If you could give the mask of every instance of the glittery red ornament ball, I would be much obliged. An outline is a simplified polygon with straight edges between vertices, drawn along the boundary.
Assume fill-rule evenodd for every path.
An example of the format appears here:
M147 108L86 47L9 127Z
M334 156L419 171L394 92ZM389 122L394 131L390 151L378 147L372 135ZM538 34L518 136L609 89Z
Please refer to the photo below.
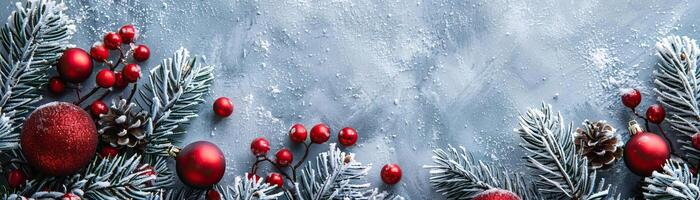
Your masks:
M339 132L338 137L339 143L343 145L344 146L351 146L355 144L357 142L358 138L358 134L356 130L354 128L350 127L345 127Z
M397 183L401 180L402 172L400 167L396 164L387 164L382 168L380 176L384 183L392 185Z
M79 83L85 81L91 74L93 69L93 65L91 57L88 53L83 50L79 48L67 48L63 53L58 62L57 70L61 78L66 81L73 83Z
M321 144L327 142L330 137L330 128L326 125L322 123L315 125L311 130L311 134L310 138L313 143Z
M271 173L267 176L266 181L268 184L277 186L278 187L282 187L284 183L284 179L283 176L278 173L273 173L275 172Z
M289 133L289 135L291 140L296 143L301 143L305 141L307 137L307 129L301 124L295 124L290 128Z
M213 110L217 116L222 117L227 117L231 115L234 109L234 106L232 102L228 98L224 97L219 97L221 98L216 99L213 105Z
M624 148L624 156L625 163L629 169L639 176L647 176L651 175L653 171L661 170L666 161L670 156L670 149L665 140L661 136L647 132L638 132L631 137L626 144Z
M95 155L98 142L98 137L95 125L90 115L81 108L73 104L62 102L53 102L44 105L38 108L29 115L25 122L20 135L20 142L22 153L26 158L29 165L43 174L54 176L61 176L73 174L87 165Z
M490 189L482 192L476 195L472 200L521 200L521 198L513 192L506 190L494 188L495 189Z
M179 177L182 182L192 187L199 188L207 188L219 182L222 178L224 174L226 166L225 158L221 150L213 143L205 141L199 141L190 144L183 148L178 154L176 158L176 170Z

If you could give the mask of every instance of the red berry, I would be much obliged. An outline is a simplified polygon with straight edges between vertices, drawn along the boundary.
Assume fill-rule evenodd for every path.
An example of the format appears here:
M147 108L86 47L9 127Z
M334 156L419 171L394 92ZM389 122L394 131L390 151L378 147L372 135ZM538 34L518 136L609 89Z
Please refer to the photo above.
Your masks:
M290 128L289 133L289 135L291 140L296 143L301 143L305 141L307 137L307 129L301 124L295 124Z
M401 170L399 166L395 164L386 164L382 169L380 174L382 179L384 183L393 185L399 182L401 178L402 174Z
M700 133L696 133L692 136L691 140L692 138L692 146L696 149L700 149Z
M271 185L274 185L278 187L282 187L284 183L284 179L283 176L278 173L271 173L267 176L266 181L267 183Z
M116 157L119 153L119 149L116 148L111 146L105 146L100 150L99 155L103 158L109 158Z
M662 123L665 118L665 112L664 108L661 105L657 104L653 104L655 105L651 105L647 110L646 115L647 119L650 122L658 124Z
M290 150L286 148L283 148L278 151L277 151L275 155L276 157L276 162L278 166L284 167L288 166L292 163L293 159L293 154Z
M81 199L78 195L71 193L67 193L60 199L63 200L81 200Z
M96 76L96 84L101 87L104 88L109 88L113 86L115 84L116 80L115 73L112 71L108 69L102 69Z
M127 87L129 83L125 80L121 72L116 72L115 75L115 83L113 87L117 89L123 89Z
M224 97L219 97L221 98L216 99L213 105L213 109L215 114L221 117L227 117L231 115L234 109L234 106L232 102L228 98Z
M49 79L48 87L50 92L54 94L60 94L64 92L65 90L65 84L60 78L56 77L53 77Z
M357 132L354 128L350 127L345 127L339 132L338 137L339 143L345 146L350 146L354 145L357 141L358 137L358 133Z
M144 175L149 176L153 176L157 175L157 173L153 167L153 166L148 165L150 166L147 166L143 167Z
M137 81L140 78L141 74L141 67L135 64L127 64L122 70L123 79L131 83L133 83Z
M26 180L27 179L25 173L18 169L12 169L7 175L7 181L8 185L12 188L17 188L23 184Z
M221 200L221 196L219 192L217 190L213 189L209 189L206 194L206 200Z
M641 100L641 93L636 89L625 89L624 91L623 89L621 100L622 98L622 103L627 107L633 109L637 107L640 104Z
M120 47L122 43L122 39L120 35L116 33L112 32L108 32L104 37L103 42L104 46L109 49L116 49Z
M150 56L150 49L145 45L138 45L133 51L133 55L134 59L140 62L148 60Z
M262 178L256 174L248 173L247 175L247 179L250 180L257 182L258 181Z
M99 114L104 114L108 113L109 108L108 107L104 102L100 100L96 100L91 104L90 109L90 110L94 117L95 116L99 117L101 115Z
M104 45L100 43L95 43L90 50L90 54L93 59L98 62L103 62L108 59L109 55L109 51Z
M134 41L136 37L136 30L134 26L130 24L129 24L122 26L119 30L119 35L121 38L121 43L122 41L125 45Z
M321 144L329 140L330 136L330 128L326 125L322 123L315 125L311 130L311 141L314 143Z
M264 155L268 153L270 149L270 145L268 141L264 138L262 137L260 137L253 140L250 147L252 152L255 156L259 156Z

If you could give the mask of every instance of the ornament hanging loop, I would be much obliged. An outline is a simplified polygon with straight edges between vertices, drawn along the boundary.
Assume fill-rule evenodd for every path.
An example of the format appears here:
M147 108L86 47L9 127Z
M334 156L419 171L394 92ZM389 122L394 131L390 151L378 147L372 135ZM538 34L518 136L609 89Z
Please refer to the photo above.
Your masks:
M630 122L629 120L628 127L629 133L632 135L634 135L638 133L643 132L643 130L639 124L638 124L636 120L631 120Z

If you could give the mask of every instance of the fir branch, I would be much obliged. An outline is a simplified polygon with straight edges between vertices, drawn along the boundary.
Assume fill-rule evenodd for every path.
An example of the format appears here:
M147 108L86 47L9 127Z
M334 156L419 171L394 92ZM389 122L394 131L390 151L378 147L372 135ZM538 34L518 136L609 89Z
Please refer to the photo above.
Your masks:
M490 166L480 161L476 161L469 152L462 147L458 150L449 145L446 150L440 149L433 150L433 160L436 165L429 165L424 167L430 170L430 182L436 190L448 199L470 199L480 193L489 189L498 188L508 190L517 194L523 199L543 199L539 194L536 188L528 184L521 174L509 172L500 166Z
M654 171L650 177L646 177L643 181L647 184L642 188L646 191L643 192L645 199L674 199L695 200L700 199L700 179L692 173L686 164L682 164L669 159L663 168L663 172Z
M213 66L200 64L197 56L191 57L186 49L181 48L170 58L164 60L157 66L151 70L149 83L145 85L145 89L140 91L142 106L148 109L152 119L147 125L147 132L148 144L146 148L146 153L167 156L169 148L180 139L185 132L185 126L189 123L190 119L196 117L199 105L204 102L203 95L210 90L211 82L213 78Z
M252 179L236 177L234 181L234 185L230 186L220 186L217 188L221 195L223 200L239 200L258 199L263 200L272 199L276 199L284 194L281 192L275 192L276 186L274 186L264 183L262 179L258 179L255 181ZM244 177L249 177L246 173Z
M536 170L540 179L537 183L539 190L550 199L603 199L608 195L609 185L605 185L603 180L596 186L596 170L589 170L588 166L588 162L586 158L578 154L575 148L573 138L573 125L571 124L567 127L564 126L562 118L560 114L556 115L551 112L551 106L543 103L542 109L529 109L527 113L519 117L520 128L515 130L521 137L524 142L519 145L523 148L530 154L527 158L529 162L528 166Z
M63 3L58 3L52 0L31 0L24 4L18 3L4 26L0 28L0 150L4 150L16 148L19 138L18 128L22 123L26 114L36 108L34 104L42 99L40 88L47 80L47 71L57 60L68 44L68 40L72 34L73 23L63 12L66 8Z
M656 45L657 51L657 55L660 60L654 72L656 88L654 89L658 96L657 98L669 114L667 120L670 124L672 128L682 133L683 137L679 137L678 141L681 145L681 149L685 152L687 157L695 161L700 160L700 150L693 148L691 142L690 138L694 134L700 132L700 110L699 106L700 90L700 71L697 70L697 61L700 54L696 41L687 37L670 36L660 40Z

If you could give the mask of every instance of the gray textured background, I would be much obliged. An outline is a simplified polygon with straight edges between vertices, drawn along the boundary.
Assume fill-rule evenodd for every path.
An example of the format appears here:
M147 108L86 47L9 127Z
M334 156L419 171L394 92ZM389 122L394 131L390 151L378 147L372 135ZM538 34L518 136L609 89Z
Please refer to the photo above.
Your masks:
M79 25L73 41L78 47L87 48L107 31L114 31L124 23L134 23L141 33L140 42L148 44L152 52L150 61L141 66L151 67L181 46L188 48L192 53L206 56L210 64L216 65L213 90L191 127L185 142L208 140L220 145L228 160L224 184L248 170L253 159L249 152L249 141L262 135L272 141L274 151L283 146L300 147L288 144L287 128L296 121L311 126L319 121L329 124L335 132L344 126L352 126L361 133L358 145L346 150L356 153L359 161L374 165L368 178L373 184L414 199L437 198L428 182L428 172L421 167L431 163L431 150L448 144L465 146L477 156L525 172L522 150L517 146L519 139L511 130L517 126L516 115L543 102L551 103L569 120L578 126L584 118L612 121L623 135L629 114L621 109L617 94L620 87L639 87L647 97L642 105L652 104L650 74L656 61L652 54L657 38L670 34L697 36L696 22L700 12L700 1L463 1L446 0L426 1L307 0L285 1L183 0L128 0L68 1L69 11ZM603 173L626 197L634 193L639 177L631 174L620 161L616 167ZM400 183L392 187L383 186L378 176L381 166L390 162L399 163L405 175ZM236 106L233 116L225 119L214 117L211 108L212 100L220 96L230 97ZM7 16L14 7L12 2L5 2L0 16ZM327 148L316 146L313 155Z

